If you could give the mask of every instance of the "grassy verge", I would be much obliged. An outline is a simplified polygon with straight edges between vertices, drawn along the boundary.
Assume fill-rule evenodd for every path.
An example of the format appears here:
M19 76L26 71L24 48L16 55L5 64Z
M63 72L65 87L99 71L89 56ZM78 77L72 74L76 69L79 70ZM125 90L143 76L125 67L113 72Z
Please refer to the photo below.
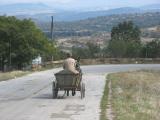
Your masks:
M63 66L59 64L51 64L53 65L48 65L41 67L38 68L38 67L32 70L28 71L18 71L6 72L2 73L4 72L0 72L0 81L4 81L15 78L23 76L37 71L43 71L56 68Z
M111 80L112 86L111 85L112 92L112 96L111 100L112 106L112 110L114 114L114 119L117 120L159 120L160 116L160 71L137 71L133 72L127 72L110 74L107 79ZM102 97L101 106L102 111L101 114L101 120L106 120L106 115L105 117L106 112L105 107L106 109L106 104L108 93L108 86L106 82L106 85L103 98Z
M32 72L26 71L14 71L12 72L0 73L0 81L3 81L11 79L18 77L24 76L25 75L30 73Z
M108 86L109 80L106 80L105 88L103 93L103 97L102 97L100 106L101 110L100 120L107 120L106 116L107 102L108 104L107 99L108 101L109 87Z

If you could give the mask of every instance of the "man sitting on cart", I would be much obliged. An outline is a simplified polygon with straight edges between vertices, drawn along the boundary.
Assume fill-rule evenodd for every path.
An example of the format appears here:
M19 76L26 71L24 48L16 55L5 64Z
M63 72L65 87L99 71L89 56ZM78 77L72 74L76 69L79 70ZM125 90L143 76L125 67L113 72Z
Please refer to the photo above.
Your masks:
M71 53L67 53L67 58L64 60L63 67L64 70L67 70L75 74L79 74L79 71L77 69L77 63L75 59L73 59ZM72 95L75 95L76 94L75 90L72 90ZM67 90L67 97L69 94L69 90Z
M79 73L76 69L76 60L72 58L72 57L71 53L67 53L67 59L65 59L63 65L63 69L68 70L75 74L79 74Z

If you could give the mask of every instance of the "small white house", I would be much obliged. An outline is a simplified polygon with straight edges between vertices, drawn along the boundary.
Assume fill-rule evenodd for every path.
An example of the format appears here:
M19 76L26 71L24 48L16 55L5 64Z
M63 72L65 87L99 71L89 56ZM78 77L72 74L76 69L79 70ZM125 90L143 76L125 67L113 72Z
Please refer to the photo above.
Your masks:
M32 65L41 65L42 63L42 57L39 55L38 57L32 60Z

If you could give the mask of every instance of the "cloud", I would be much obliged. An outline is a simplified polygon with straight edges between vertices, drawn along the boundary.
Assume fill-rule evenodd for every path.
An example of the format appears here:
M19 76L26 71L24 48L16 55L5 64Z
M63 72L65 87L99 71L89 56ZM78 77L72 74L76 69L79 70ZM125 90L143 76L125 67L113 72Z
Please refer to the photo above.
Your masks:
M52 3L59 4L66 4L71 3L75 1L78 1L76 0L4 0L0 2L2 3L0 4L6 4L19 3L40 3L40 2L48 4Z

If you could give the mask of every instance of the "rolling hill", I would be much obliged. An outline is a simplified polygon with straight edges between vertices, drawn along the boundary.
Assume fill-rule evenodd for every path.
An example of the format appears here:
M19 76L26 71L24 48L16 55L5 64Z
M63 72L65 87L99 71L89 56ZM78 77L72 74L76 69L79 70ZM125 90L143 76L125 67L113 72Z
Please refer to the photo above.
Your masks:
M47 22L51 20L51 16L54 16L54 20L57 21L73 21L82 20L90 18L92 18L100 16L107 16L114 15L125 14L138 13L155 12L160 12L160 5L157 5L154 7L154 5L149 6L151 7L147 6L145 8L145 6L138 8L130 7L126 7L111 9L107 10L93 11L88 11L84 12L78 11L57 11L55 10L54 14L53 12L47 13L42 13L30 15L26 15L16 16L22 19L23 18L29 18L33 19L37 21L42 21ZM159 6L159 8L157 7Z
M110 32L111 28L121 22L126 21L133 21L137 26L141 28L145 28L155 26L160 25L160 12L152 12L148 13L148 12L146 13L140 13L124 14L116 15L104 16L82 20L69 22L55 22L54 25L54 35L58 37L59 36L65 36L78 35L82 36L85 35L89 35L100 32ZM49 33L50 29L50 22L38 22L37 20L37 24L44 32Z
M3 15L11 15L16 16L21 19L26 18L30 18L37 21L42 21L47 22L51 20L50 17L50 16L54 16L54 20L57 21L72 21L81 20L89 18L94 18L94 17L111 15L124 14L138 13L155 12L160 12L160 4L153 4L144 6L136 7L126 7L110 9L106 9L104 8L97 10L93 8L92 7L92 12L91 10L83 9L79 9L78 11L70 10L70 11L66 9L56 5L47 5L43 3L20 3L16 4L0 5L0 14Z

